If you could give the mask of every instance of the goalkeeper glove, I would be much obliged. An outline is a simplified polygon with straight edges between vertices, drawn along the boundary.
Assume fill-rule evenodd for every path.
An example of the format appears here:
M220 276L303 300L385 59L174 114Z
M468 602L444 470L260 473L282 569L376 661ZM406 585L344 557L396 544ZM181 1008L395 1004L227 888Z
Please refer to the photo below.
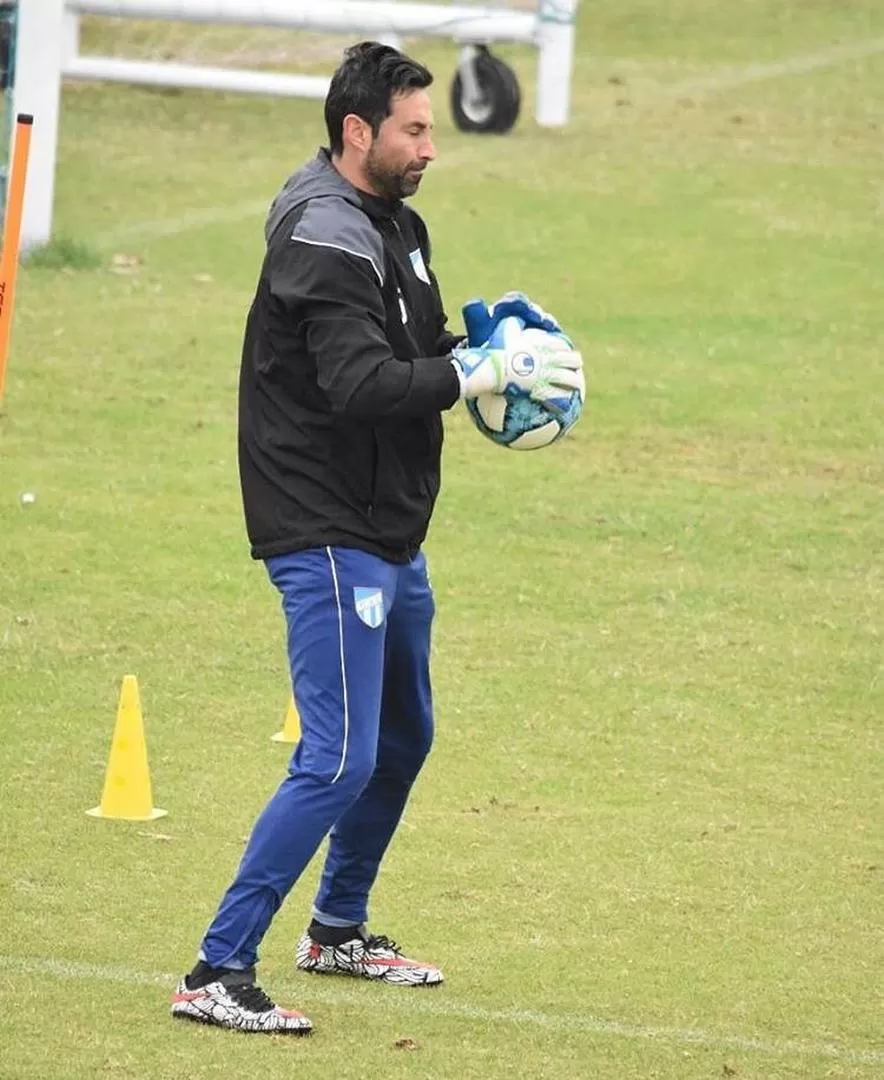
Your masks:
M452 353L452 362L458 374L462 398L474 398L486 393L502 393L510 388L528 393L531 398L554 412L564 412L569 406L570 394L576 390L584 397L585 385L580 352L571 347L557 347L552 338L548 343L525 336L520 319L512 318L499 324L490 340L481 347L456 347Z

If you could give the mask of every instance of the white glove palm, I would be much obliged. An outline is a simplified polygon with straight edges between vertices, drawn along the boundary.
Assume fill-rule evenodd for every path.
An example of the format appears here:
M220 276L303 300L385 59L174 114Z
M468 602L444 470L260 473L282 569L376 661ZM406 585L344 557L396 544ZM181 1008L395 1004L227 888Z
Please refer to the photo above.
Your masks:
M501 321L487 343L480 347L460 347L453 351L452 360L461 382L461 397L474 398L487 393L501 394L510 389L523 392L553 411L564 411L568 406L570 394L576 390L585 397L585 385L581 354L562 336L553 335L538 329L524 329L519 318L509 317Z

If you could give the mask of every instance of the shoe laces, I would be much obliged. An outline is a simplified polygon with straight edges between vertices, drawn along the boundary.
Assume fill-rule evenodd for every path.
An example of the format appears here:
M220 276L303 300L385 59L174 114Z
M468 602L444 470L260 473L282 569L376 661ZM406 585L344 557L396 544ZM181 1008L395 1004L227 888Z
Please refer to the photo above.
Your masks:
M263 1013L272 1011L276 1008L275 1004L259 985L253 984L237 985L227 988L230 995L240 1006L256 1013Z
M397 943L384 935L370 935L365 940L365 946L368 951L390 951L398 955L402 952Z

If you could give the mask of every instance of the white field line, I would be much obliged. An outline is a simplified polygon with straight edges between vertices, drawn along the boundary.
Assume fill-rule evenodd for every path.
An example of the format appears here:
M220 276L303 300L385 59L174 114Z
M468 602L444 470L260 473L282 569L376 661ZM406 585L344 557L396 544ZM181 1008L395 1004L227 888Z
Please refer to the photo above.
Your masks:
M659 88L668 96L678 97L693 94L711 93L756 82L808 73L849 61L862 59L884 52L884 37L867 41L848 43L778 61L766 63L754 63L741 68L721 69L708 75L686 80L680 83Z
M756 82L806 73L852 60L857 60L884 52L884 37L863 42L848 43L770 63L754 63L742 68L725 68L716 73L687 80L668 86L660 85L654 92L654 97L676 98L715 92ZM146 238L173 236L195 229L222 224L235 223L254 216L262 222L269 208L271 198L260 201L252 201L231 207L195 209L177 217L137 222L99 234L95 239L98 244L105 246ZM448 155L434 165L434 170L457 163Z
M106 247L135 240L176 236L192 230L223 224L236 223L249 218L255 218L256 230L255 235L260 241L265 220L276 192L274 190L261 200L251 200L226 207L205 207L188 211L180 216L135 222L96 234L95 239L96 244ZM469 151L455 151L445 154L443 159L433 164L432 172L458 167L469 160Z
M378 994L356 996L327 986L317 975L294 984L284 981L283 989L301 997L300 1008L315 1003L341 1007L365 1007L373 1011L381 1009L404 1015L424 1015L478 1020L486 1024L532 1027L638 1040L651 1040L666 1044L700 1045L721 1050L748 1051L788 1058L798 1056L831 1059L866 1064L884 1064L884 1051L862 1050L828 1044L741 1035L722 1034L695 1029L647 1026L576 1014L552 1014L520 1009L492 1009L450 1000L448 990L428 991L381 988ZM147 986L164 986L170 993L179 976L155 972L144 972L127 968L44 958L0 956L0 972L29 976L125 983Z
M102 246L111 246L133 240L176 236L188 231L220 224L233 224L254 216L260 233L273 197L269 196L261 201L254 200L229 207L215 207L192 210L178 216L137 222L100 233L95 238L96 243Z

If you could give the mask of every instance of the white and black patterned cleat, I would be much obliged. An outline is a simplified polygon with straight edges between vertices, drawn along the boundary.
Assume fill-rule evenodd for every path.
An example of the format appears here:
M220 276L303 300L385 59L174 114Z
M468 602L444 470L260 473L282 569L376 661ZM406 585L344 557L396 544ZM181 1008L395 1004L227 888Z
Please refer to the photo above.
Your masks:
M278 1007L256 983L254 968L241 971L226 969L211 969L201 961L190 975L181 980L173 996L171 1011L173 1018L189 1020L232 1030L254 1033L303 1035L312 1032L312 1022L301 1013Z
M405 957L395 942L384 936L368 935L360 926L355 936L337 944L323 944L312 936L311 931L306 931L299 940L296 955L297 969L318 974L342 974L404 986L434 986L443 983L443 974L436 966Z

